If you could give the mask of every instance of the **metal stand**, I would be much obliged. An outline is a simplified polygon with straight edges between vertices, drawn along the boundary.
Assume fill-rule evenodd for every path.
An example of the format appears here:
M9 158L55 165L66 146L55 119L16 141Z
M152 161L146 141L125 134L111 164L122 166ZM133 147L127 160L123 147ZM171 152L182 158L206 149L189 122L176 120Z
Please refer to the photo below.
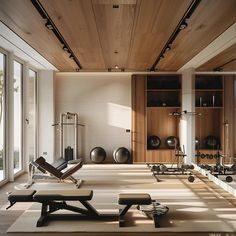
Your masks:
M76 113L66 112L68 113L61 113L60 118L60 122L52 125L53 126L59 126L60 132L60 157L63 158L64 158L64 130L65 126L71 125L74 126L74 151L73 160L77 160L78 156L78 126L84 126L83 124L79 124L78 121L78 114ZM68 123L67 120L70 120L68 119L73 119L73 122Z

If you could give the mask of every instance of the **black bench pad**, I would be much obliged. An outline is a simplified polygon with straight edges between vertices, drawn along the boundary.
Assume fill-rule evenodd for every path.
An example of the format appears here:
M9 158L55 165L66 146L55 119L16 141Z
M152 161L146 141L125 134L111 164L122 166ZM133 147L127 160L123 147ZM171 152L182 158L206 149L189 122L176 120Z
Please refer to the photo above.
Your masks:
M91 190L74 189L72 190L39 190L35 193L33 197L34 201L42 202L49 201L59 200L66 201L71 201L75 200L88 201L92 199L93 195L93 191Z
M29 189L25 190L16 190L12 192L8 195L8 200L11 202L29 202L33 201L33 195L35 194L36 190L32 190Z
M146 205L151 204L151 198L149 194L139 194L128 193L124 194L119 194L119 204L124 205L131 205L129 204L136 205Z

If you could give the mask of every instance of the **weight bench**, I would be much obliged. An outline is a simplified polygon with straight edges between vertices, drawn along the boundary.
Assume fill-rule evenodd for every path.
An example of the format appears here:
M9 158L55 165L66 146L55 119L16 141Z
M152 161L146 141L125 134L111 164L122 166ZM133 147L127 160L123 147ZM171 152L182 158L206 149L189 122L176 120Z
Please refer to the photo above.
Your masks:
M53 176L57 178L61 181L66 180L64 179L69 179L77 186L75 187L79 187L82 181L83 180L78 180L73 177L72 174L73 174L83 166L83 161L80 161L64 172L60 171L63 170L66 166L67 168L67 162L66 164L62 158L62 160L60 159L53 164L49 164L43 157L39 157L39 158L35 160L36 161L30 163L30 169L29 171L31 180L27 183L26 188L29 188L34 183L34 179L32 173L34 172L34 168L36 168L40 170L40 171L44 173L48 172L49 173Z
M39 227L44 226L46 222L56 219L72 219L70 218L76 219L82 217L86 217L90 219L113 219L113 218L117 219L117 215L111 214L100 214L89 202L93 196L93 190L83 190L79 189L69 190L32 190L26 189L28 190L17 190L13 192L8 195L8 200L10 201L10 205L7 209L14 205L17 202L38 202L42 204L41 209L41 215L37 222L36 226ZM80 213L75 215L65 214L51 214L61 209L63 209L78 213ZM68 205L65 201L79 201L85 208L81 208L76 206Z
M120 205L125 205L125 207L124 208L119 210L119 225L120 227L124 227L125 225L125 215L131 207L133 205L138 205L138 209L143 211L143 212L147 213L147 211L146 211L142 209L143 205L147 205L150 209L150 206L153 202L157 202L154 200L152 200L149 194L131 194L128 193L124 194L119 194L119 199L118 201ZM169 209L170 208L165 208L168 210L164 213L165 212L155 211L158 209L152 209L152 210L148 209L148 214L145 215L152 216L154 222L155 228L159 228L160 226L160 221L161 215L166 214Z

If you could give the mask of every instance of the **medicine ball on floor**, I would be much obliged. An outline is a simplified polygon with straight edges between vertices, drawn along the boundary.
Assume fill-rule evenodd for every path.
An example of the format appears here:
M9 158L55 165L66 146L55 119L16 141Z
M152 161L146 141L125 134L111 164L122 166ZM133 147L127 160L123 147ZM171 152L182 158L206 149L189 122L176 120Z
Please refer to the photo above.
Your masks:
M153 136L149 136L148 139L147 143L148 145L148 149L155 149L159 148L159 147L161 144L161 140L158 136L152 135Z
M179 146L179 141L177 137L173 136L169 136L168 138L167 136L166 143L167 147L173 149Z
M206 137L204 141L205 147L211 149L216 149L220 147L220 141L218 137L211 135L210 135Z
M96 147L92 149L90 153L90 157L91 161L98 164L103 162L106 158L106 151L101 147Z
M113 153L113 157L116 163L118 163L122 164L127 163L130 158L130 153L128 149L124 147L120 147L116 149L115 149Z

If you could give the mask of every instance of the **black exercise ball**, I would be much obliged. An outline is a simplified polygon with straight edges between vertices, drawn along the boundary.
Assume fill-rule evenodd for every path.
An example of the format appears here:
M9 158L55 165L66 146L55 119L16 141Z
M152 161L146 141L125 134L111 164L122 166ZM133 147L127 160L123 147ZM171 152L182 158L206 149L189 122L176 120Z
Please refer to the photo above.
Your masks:
M93 148L90 152L90 157L91 161L98 164L103 162L106 158L106 151L101 147L97 147Z
M113 157L116 163L118 163L122 164L127 163L130 158L130 153L128 149L124 147L120 147L116 149L115 149L113 153Z
M159 147L161 144L161 140L158 136L152 135L153 136L149 136L148 138L147 145L148 143L148 148L151 149L155 149L159 148Z
M204 144L206 148L212 149L216 149L220 147L220 141L218 137L211 135L210 135L206 137L204 141Z
M177 137L173 136L169 136L168 138L167 136L166 143L167 147L170 148L174 149L175 148L179 146L179 141Z

